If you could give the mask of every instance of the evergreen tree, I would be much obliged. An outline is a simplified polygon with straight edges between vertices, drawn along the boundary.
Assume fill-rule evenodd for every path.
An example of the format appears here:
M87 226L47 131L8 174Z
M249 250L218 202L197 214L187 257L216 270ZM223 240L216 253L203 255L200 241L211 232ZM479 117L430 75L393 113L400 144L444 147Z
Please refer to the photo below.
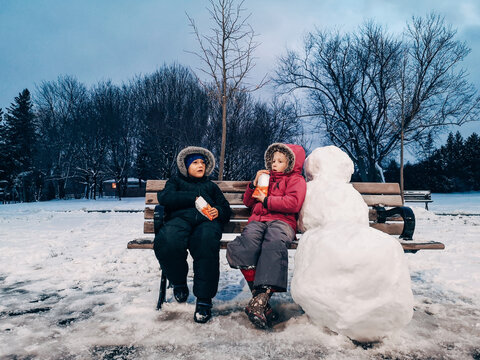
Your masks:
M399 183L399 166L397 162L393 159L391 159L387 167L384 172L385 180L387 182L392 182Z
M7 183L8 165L8 157L7 148L5 143L6 137L6 124L4 120L4 115L3 110L4 109L0 108L0 201L5 201Z
M31 99L29 89L24 89L14 100L14 101L8 109L5 118L4 137L4 146L8 155L7 164L7 172L6 176L17 193L21 201L29 201L33 200L34 187L33 176L33 158L36 140L36 134L34 121L35 117L33 112Z
M36 139L34 121L34 116L29 89L24 89L15 99L11 106L7 110L6 120L7 126L6 141L6 145L10 147L12 156L15 163L15 171L19 172L31 169L33 162L34 145Z
M444 170L445 174L450 180L455 191L465 191L464 178L464 170L465 164L463 156L463 139L460 133L458 131L454 136L452 132L449 135L445 147L441 147L444 149L444 156L445 166Z
M5 145L6 133L6 125L3 119L4 116L2 107L1 109L0 107L0 180L4 180L6 177L6 164L7 160L6 151L7 150Z
M464 171L467 186L467 190L473 190L477 191L480 190L480 137L476 133L472 133L467 139L464 144L463 158L465 166Z
M435 150L433 137L432 134L433 133L429 133L426 140L423 144L423 159L427 159L432 156Z

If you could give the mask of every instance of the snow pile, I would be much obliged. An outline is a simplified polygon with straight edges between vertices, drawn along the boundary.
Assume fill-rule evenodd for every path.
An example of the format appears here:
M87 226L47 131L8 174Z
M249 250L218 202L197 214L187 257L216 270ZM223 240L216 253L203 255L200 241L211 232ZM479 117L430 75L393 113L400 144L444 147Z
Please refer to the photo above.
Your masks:
M353 164L346 154L334 146L316 148L306 161L307 187L307 196L299 218L300 227L306 231L300 241L295 257L295 265L291 288L292 297L315 323L362 342L375 341L407 325L413 317L413 299L408 268L402 247L396 239L382 232L368 227L368 209L361 196L348 182L353 171Z

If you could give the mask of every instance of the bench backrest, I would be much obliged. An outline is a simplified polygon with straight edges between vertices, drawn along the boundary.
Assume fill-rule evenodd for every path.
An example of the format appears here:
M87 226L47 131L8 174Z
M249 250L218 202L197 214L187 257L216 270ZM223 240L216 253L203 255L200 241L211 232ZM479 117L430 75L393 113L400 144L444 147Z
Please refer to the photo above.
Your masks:
M431 191L429 190L405 190L404 193L404 199L415 200L431 200Z
M373 206L382 206L387 208L403 206L403 202L398 183L351 183L356 190L361 194L365 202L370 208L369 214L370 226L389 234L394 235L398 235L402 234L403 228L403 219L400 217L393 217L387 218L387 223L376 223L377 217L377 213ZM249 181L214 181L220 188L231 205L233 214L229 223L224 226L224 233L240 233L246 224L247 220L250 215L250 210L243 205L242 198ZM145 202L146 206L144 214L144 234L154 234L154 226L153 222L154 212L154 206L158 204L157 197L157 192L164 189L166 180L147 180Z

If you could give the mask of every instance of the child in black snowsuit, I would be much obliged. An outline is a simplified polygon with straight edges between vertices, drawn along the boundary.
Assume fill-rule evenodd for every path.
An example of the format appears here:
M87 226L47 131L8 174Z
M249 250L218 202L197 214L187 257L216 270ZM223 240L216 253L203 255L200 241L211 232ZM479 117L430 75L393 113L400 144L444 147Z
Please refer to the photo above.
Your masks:
M180 152L177 157L177 163L179 174L169 179L166 184L164 190L158 193L158 200L160 205L164 206L166 213L165 223L155 237L154 244L155 254L168 280L173 286L175 299L179 302L185 302L189 294L187 283L188 266L187 261L187 249L193 258L194 281L193 292L197 299L194 320L201 323L207 322L211 317L212 298L217 294L219 276L219 258L220 242L222 235L222 224L229 221L231 210L228 202L217 185L207 178L214 169L215 161L212 153L206 149L199 147L187 147ZM195 208L195 200L201 195L211 207L209 211L210 220Z

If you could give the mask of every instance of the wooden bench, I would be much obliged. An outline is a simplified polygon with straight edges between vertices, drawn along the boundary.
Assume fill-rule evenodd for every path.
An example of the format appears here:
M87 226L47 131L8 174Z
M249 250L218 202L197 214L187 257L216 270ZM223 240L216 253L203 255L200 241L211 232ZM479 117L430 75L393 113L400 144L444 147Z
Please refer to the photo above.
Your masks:
M405 252L415 253L420 250L427 249L445 249L444 243L436 242L412 242L415 225L415 218L412 210L408 207L404 207L398 183L352 183L355 189L360 192L364 200L369 207L369 214L370 226L391 235L399 235L399 240ZM232 215L229 223L225 224L223 234L230 234L240 233L245 226L250 215L249 209L243 205L242 198L244 192L249 181L215 181L221 189L232 208ZM128 249L153 249L154 229L154 207L158 204L157 192L163 190L166 180L148 180L146 187L144 218L144 233L150 236L144 238L140 238L130 241L127 246ZM166 287L166 278L162 273L157 309L160 309L165 299ZM229 240L221 239L221 248L225 249ZM290 249L296 249L298 245L298 239L291 244Z
M431 191L429 190L405 190L404 193L404 202L424 202L425 204L425 209L428 210L428 203L433 202L431 198Z

